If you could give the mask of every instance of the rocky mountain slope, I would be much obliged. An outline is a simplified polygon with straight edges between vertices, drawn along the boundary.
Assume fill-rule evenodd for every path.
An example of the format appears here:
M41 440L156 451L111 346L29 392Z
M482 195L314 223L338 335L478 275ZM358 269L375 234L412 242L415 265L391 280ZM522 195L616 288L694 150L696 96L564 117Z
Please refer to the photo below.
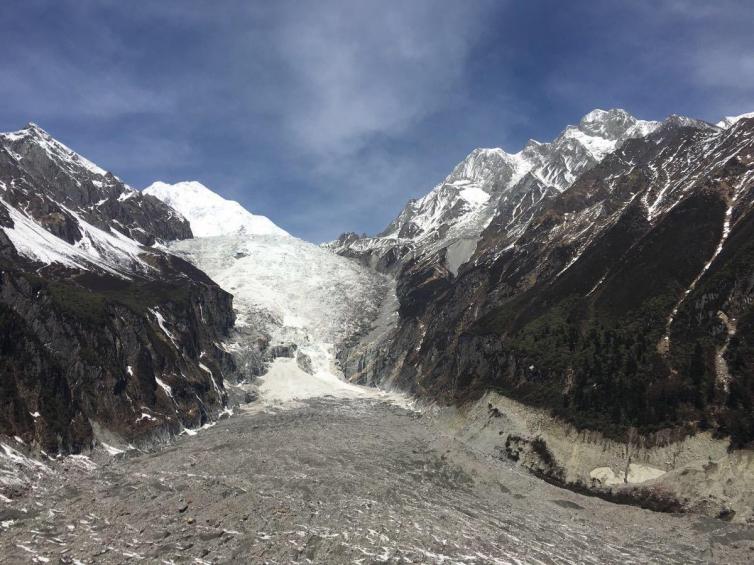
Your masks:
M232 358L218 344L233 324L232 297L186 261L164 251L163 241L189 238L192 234L189 223L159 199L137 192L59 142L33 123L18 132L0 134L0 369L0 435L11 436L49 452L74 452L92 446L96 440L114 447L201 425L214 417L224 408L223 372L234 370Z
M731 437L735 446L754 441L754 358L751 337L754 260L751 232L754 227L754 118L729 119L719 126L673 115L662 123L640 124L620 111L589 113L578 128L569 128L551 145L570 149L545 152L570 168L531 168L523 175L501 151L475 152L426 198L410 204L380 237L363 239L347 237L330 246L334 251L396 273L399 321L379 344L364 342L340 354L348 376L355 381L393 384L432 398L461 402L494 390L531 405L544 407L579 427L599 430L614 437L672 429L677 435L709 428ZM417 214L418 208L448 192L459 195L471 185L490 197L477 207L464 204L450 214ZM458 225L484 226L473 243L459 252ZM606 144L584 143L582 134L595 131ZM575 148L596 147L604 150L577 153Z

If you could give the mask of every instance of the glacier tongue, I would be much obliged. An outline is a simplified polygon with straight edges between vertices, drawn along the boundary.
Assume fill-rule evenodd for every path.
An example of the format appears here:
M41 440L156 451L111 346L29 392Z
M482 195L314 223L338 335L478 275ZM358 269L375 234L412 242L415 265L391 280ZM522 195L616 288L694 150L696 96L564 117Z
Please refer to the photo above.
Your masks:
M184 256L205 272L225 290L233 294L238 328L260 329L271 337L269 347L295 345L298 353L308 356L311 361L311 375L300 369L294 359L275 359L260 388L263 400L274 405L289 400L325 395L344 396L381 396L379 391L346 383L335 363L336 347L344 340L366 327L375 316L388 288L385 277L369 270L351 260L331 253L315 245L287 235L255 235L242 232L235 234L198 238L171 243L170 250Z
M237 203L224 199L198 182L185 182L171 185L157 181L143 191L170 205L188 220L195 238L170 243L170 251L184 256L207 274L222 288L233 295L237 333L236 342L228 345L243 356L254 347L254 341L270 339L265 351L275 358L275 350L287 353L275 359L258 388L265 403L276 404L316 396L384 396L383 392L345 382L336 364L336 349L346 339L365 330L376 316L389 287L386 278L351 260L289 235L265 217L252 214ZM295 346L295 360L285 356L291 352L291 345Z

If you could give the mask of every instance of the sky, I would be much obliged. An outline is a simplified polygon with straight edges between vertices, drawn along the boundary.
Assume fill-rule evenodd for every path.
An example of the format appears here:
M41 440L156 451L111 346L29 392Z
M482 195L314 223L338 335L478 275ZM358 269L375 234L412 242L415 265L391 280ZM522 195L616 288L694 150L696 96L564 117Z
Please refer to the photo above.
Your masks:
M382 230L411 198L423 196L475 147L498 147L517 152L529 138L547 141L592 109L620 107L643 119L661 119L673 113L714 121L754 110L754 6L750 0L569 1L443 0L154 1L26 0L0 6L0 131L15 131L31 121L137 189L156 181L197 180L256 213L263 214L294 235L316 242L331 240L346 230L373 234Z

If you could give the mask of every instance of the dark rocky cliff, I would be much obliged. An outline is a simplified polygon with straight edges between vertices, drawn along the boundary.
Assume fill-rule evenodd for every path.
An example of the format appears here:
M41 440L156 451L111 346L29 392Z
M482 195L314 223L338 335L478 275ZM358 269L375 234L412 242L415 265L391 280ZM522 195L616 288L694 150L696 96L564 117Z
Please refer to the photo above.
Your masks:
M0 136L0 254L0 435L16 436L49 452L75 452L91 446L98 435L120 444L135 443L203 424L217 416L227 401L222 378L234 370L234 362L220 343L233 325L232 298L203 273L181 259L150 246L161 240L192 237L188 223L157 199L138 193L66 148L34 125L18 132Z

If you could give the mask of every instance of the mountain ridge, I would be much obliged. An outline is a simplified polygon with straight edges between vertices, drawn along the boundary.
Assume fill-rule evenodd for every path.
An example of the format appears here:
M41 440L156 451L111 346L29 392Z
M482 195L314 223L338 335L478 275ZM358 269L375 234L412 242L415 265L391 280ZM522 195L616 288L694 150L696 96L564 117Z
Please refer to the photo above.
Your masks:
M753 393L747 384L746 338L721 320L748 319L746 273L754 267L743 259L746 252L740 234L752 220L752 143L754 120L742 118L726 130L698 120L672 116L644 137L628 139L596 165L587 167L571 186L531 210L531 217L511 230L515 207L498 206L495 215L459 261L453 244L420 250L414 248L393 263L400 306L397 328L381 345L362 344L340 355L351 378L361 382L390 381L419 394L460 402L496 386L515 399L547 407L581 425L620 434L632 425L648 431L662 425L674 426L690 401L689 412L731 434L738 445L754 440L754 426L743 415ZM621 384L642 399L632 406L622 405L626 396L573 397L596 378L607 389L614 384L604 370L580 364L582 355L605 368L607 352L578 353L592 331L603 339L602 331L633 343L641 332L651 342L641 345L641 353L620 351L628 368L610 368L612 375L631 373ZM731 270L720 261L734 261L736 270L725 275L740 282L709 291L710 277ZM662 401L669 404L662 417L655 412L661 402L646 399L660 387L680 387ZM358 258L359 238L352 238L336 251ZM616 417L601 415L593 406L614 406ZM556 353L563 343L572 343L576 351ZM704 301L718 305L711 313L704 309ZM729 368L735 363L741 368L735 377Z
M155 197L180 213L189 223L195 236L200 237L227 235L242 230L251 235L266 235L289 236L289 234L266 217L249 212L237 202L222 197L197 181L186 181L170 184L160 181L156 181L141 191L142 193Z
M522 220L530 216L540 203L563 191L576 176L597 163L606 155L628 139L647 135L659 127L661 123L639 120L621 109L604 110L596 109L585 115L577 125L569 125L551 142L545 144L531 139L519 152L511 154L499 148L477 148L458 164L446 178L424 197L410 201L400 214L378 236L362 238L348 233L324 246L338 253L359 259L366 264L388 271L398 269L403 257L434 253L457 241L477 239L501 207L513 214L509 228L512 234L522 230ZM473 245L469 242L463 245L466 256Z

